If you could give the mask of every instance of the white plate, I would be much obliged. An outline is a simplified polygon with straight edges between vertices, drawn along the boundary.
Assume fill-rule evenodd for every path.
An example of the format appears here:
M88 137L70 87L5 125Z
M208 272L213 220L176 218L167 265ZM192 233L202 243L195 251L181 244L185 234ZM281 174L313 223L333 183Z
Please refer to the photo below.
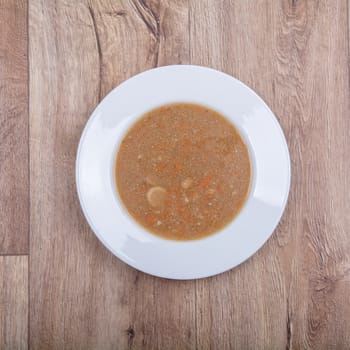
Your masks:
M259 249L271 235L279 221L286 205L290 184L290 161L288 149L282 130L272 112L259 96L241 82L224 73L204 67L185 65L175 65L148 70L129 79L117 87L103 99L91 116L82 134L77 154L76 169L76 179L79 198L85 216L95 234L111 252L126 263L137 269L153 275L174 279L191 279L211 276L233 268L247 259ZM249 148L252 162L253 178L249 197L240 214L227 226L219 232L203 239L185 242L165 240L150 233L136 223L124 210L116 193L114 181L114 167L115 155L120 141L127 130L141 115L157 106L173 102L191 102L205 105L223 114L239 129Z

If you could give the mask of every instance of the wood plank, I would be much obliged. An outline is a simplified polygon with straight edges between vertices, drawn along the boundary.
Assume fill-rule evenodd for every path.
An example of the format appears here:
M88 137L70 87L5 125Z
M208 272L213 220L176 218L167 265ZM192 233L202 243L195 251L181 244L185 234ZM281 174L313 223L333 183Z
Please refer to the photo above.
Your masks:
M28 256L0 256L0 349L5 350L19 349L28 349L27 337L28 339Z
M0 124L0 248L0 254L28 254L29 210L29 182L28 159L28 76L27 71L28 67L27 58L27 1L21 0L0 0Z
M198 282L197 297L198 346L202 349L216 348L225 349L269 349L292 348L337 349L350 347L350 329L348 296L350 292L350 239L347 232L349 225L349 202L348 197L350 162L347 153L350 148L349 81L346 1L254 1L198 1L190 2L191 44L191 63L207 65L221 69L235 76L252 87L262 96L275 112L287 136L292 160L292 189L286 214L273 236L258 254L236 269L225 274Z
M112 256L97 240L89 229L79 207L75 189L74 168L76 149L82 129L88 117L100 99L116 85L133 74L160 64L189 62L187 1L164 1L160 2L132 1L78 1L73 4L69 1L46 1L32 0L29 10L30 52L30 142L31 160L30 165L32 210L31 214L30 305L30 345L32 349L142 349L180 349L193 348L195 340L194 326L195 322L194 282L183 283L161 280L136 271Z

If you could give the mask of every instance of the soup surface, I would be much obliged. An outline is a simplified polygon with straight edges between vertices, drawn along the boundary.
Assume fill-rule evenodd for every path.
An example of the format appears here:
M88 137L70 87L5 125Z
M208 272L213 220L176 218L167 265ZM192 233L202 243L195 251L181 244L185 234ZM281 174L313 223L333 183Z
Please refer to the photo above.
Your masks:
M251 166L247 147L238 132L232 124L217 112L200 105L185 103L177 103L162 106L147 113L132 126L123 139L117 155L115 172L117 188L123 204L132 217L148 230L164 238L178 240L190 240L202 238L221 229L237 215L246 200L250 184Z

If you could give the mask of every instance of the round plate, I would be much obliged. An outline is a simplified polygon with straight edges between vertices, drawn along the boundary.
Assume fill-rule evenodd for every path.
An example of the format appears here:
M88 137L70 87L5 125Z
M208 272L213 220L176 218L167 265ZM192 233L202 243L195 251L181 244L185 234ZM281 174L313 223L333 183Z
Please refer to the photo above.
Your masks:
M187 65L174 65L148 70L129 79L117 87L103 99L91 116L82 134L77 154L76 169L76 180L79 199L86 218L97 237L111 252L126 263L141 271L157 276L174 279L190 279L207 277L229 270L246 260L260 248L271 235L279 221L286 205L290 184L290 161L288 149L284 135L273 113L259 96L244 84L228 75L209 68ZM116 192L114 180L114 165L116 152L123 136L131 125L146 112L158 106L175 102L190 102L205 105L224 115L239 129L249 148L253 173L250 193L246 203L237 217L227 226L217 233L203 239L182 242L163 239L148 232L133 220L123 208Z

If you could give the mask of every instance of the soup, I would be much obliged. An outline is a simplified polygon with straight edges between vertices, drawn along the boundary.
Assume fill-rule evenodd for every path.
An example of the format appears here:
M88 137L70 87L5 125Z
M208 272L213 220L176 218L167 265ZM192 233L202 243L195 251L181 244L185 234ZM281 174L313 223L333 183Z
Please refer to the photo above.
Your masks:
M162 106L150 111L140 118L129 130L122 141L117 154L115 172L117 189L122 202L129 213L138 223L153 233L167 239L180 240L192 240L202 238L218 231L230 222L238 214L247 198L251 177L251 166L247 147L235 127L225 118L217 112L201 105L186 103L176 103Z

